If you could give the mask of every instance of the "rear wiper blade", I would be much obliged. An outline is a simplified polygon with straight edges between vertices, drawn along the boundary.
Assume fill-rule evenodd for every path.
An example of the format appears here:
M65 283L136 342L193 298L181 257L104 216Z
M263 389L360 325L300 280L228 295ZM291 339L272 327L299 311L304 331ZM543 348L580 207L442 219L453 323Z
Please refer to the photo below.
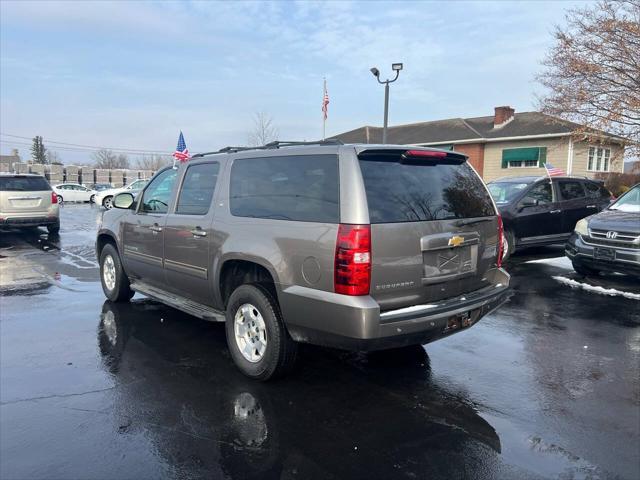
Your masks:
M484 217L482 218L475 218L458 220L454 225L458 227L468 225L470 225L483 222L491 221L493 219L490 217Z

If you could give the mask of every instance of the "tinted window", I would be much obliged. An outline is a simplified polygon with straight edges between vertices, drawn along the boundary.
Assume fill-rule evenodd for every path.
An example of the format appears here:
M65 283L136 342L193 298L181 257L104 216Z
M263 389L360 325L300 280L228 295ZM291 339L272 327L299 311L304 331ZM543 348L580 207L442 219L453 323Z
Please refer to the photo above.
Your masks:
M201 215L205 215L208 211L211 204L219 170L219 163L207 163L188 167L179 196L176 209L176 213L182 214Z
M585 195L581 182L575 181L559 181L559 187L561 195L564 200L568 200L580 198L584 197Z
M584 186L585 186L586 193L587 197L594 198L609 198L610 194L606 188L603 185L591 182L585 182Z
M231 172L230 195L230 205L231 213L236 216L330 223L339 223L339 193L338 160L336 155L309 155L235 160Z
M144 192L142 203L141 210L145 212L156 213L166 213L168 209L168 204L170 200L173 185L175 181L177 170L171 169L162 172L155 177Z
M552 191L550 183L545 182L535 186L527 193L527 197L530 197L534 199L538 200L539 204L546 204L552 202Z
M20 177L6 176L0 176L0 191L44 191L51 190L50 185L44 177L35 176L31 177L26 176Z
M377 156L370 160L361 159L360 164L366 191L371 223L386 223L422 221L491 216L496 214L491 198L482 182L468 164L411 164L398 162L398 156Z

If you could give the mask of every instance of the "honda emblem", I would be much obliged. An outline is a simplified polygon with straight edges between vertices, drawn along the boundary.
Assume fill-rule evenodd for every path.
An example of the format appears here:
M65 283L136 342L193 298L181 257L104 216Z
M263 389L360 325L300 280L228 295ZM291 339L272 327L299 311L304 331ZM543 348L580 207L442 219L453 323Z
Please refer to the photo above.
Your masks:
M608 231L606 234L606 238L609 239L615 239L617 237L618 233L614 231Z

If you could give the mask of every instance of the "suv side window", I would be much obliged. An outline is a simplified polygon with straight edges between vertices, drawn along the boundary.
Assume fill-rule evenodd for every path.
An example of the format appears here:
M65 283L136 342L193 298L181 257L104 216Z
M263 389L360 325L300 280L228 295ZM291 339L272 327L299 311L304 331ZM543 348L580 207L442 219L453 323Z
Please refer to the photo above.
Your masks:
M170 200L172 190L177 174L177 170L169 169L162 172L156 177L152 181L144 192L140 209L141 212L154 213L167 213L169 200Z
M587 197L592 198L609 198L610 196L609 192L607 191L605 187L599 184L592 182L585 182L584 186L585 186L586 193Z
M235 216L327 223L339 223L339 180L337 155L306 155L300 156L267 157L235 160L232 164L230 186L230 213Z
M567 200L571 200L585 197L585 193L581 182L577 181L559 181L559 187L562 199Z
M535 186L528 192L526 196L538 200L539 205L543 205L552 203L552 191L551 184L545 181L544 183L541 183Z
M219 170L219 163L207 163L189 166L186 172L179 195L176 210L176 214L195 215L206 215L210 208Z

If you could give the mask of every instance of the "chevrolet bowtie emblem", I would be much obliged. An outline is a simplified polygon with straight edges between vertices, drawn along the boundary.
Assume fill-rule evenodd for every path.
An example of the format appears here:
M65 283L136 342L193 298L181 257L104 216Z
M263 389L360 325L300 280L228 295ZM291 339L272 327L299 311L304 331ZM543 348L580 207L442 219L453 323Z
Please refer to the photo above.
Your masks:
M448 246L457 247L464 243L464 238L459 236L454 236L450 238L448 242Z

